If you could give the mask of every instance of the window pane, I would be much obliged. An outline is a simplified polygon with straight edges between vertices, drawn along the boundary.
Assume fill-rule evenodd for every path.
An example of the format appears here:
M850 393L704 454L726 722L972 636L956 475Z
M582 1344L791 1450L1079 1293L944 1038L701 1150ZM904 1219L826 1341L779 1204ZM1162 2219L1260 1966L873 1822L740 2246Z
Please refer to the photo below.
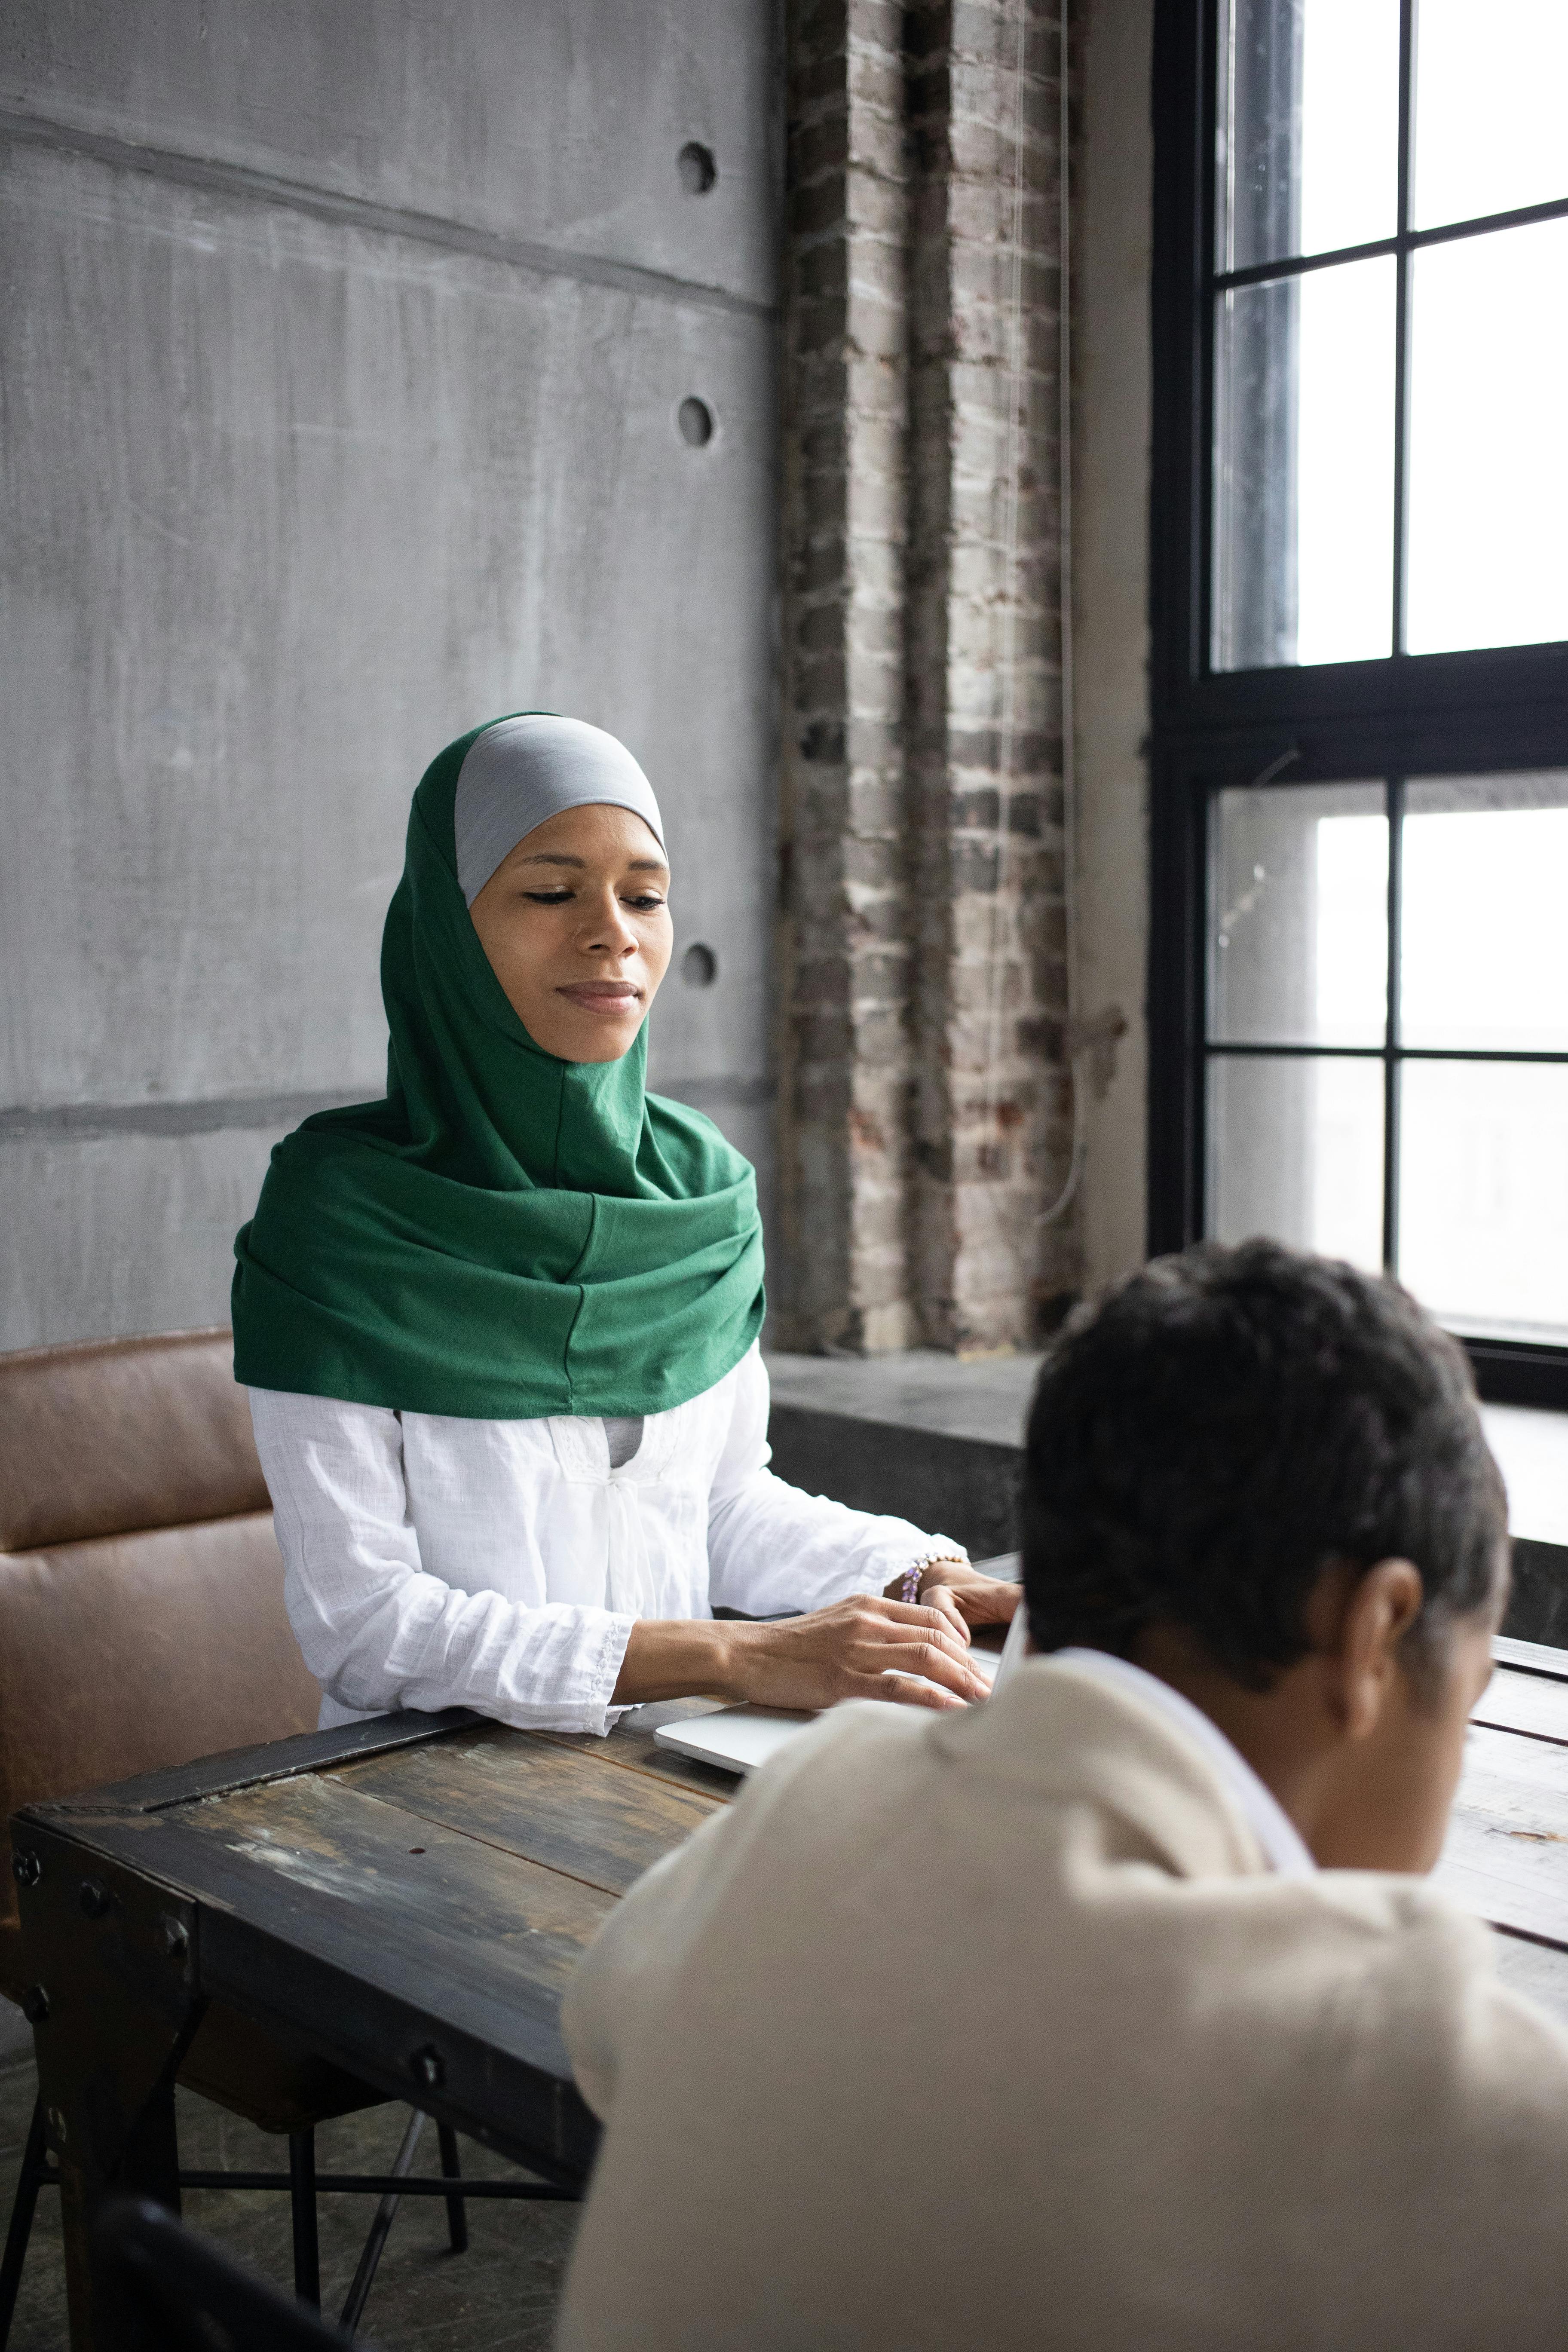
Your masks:
M1399 1207L1400 1277L1432 1311L1465 1328L1568 1341L1568 1068L1560 1065L1418 1063L1403 1065Z
M1568 219L1424 249L1413 257L1407 645L1415 653L1568 637L1568 436L1563 422L1568 371Z
M1222 11L1217 118L1217 267L1222 272L1302 253L1322 252L1393 235L1396 225L1399 26L1398 0L1234 0Z
M1230 290L1218 297L1215 383L1214 664L1230 669L1384 656L1392 650L1395 265L1391 257L1318 270L1301 278Z
M1415 45L1415 225L1428 226L1568 196L1568 151L1563 130L1568 101L1568 7L1560 0L1418 0Z
M1384 790L1381 782L1221 792L1216 795L1210 906L1210 1034L1226 1042L1382 1045L1385 1037L1387 835Z
M1208 1226L1213 1237L1234 1243L1259 1234L1376 1270L1381 1265L1384 1129L1382 1061L1248 1056L1211 1056L1208 1066Z
M1408 785L1404 831L1401 949L1401 1038L1415 1047L1568 1052L1568 771L1551 773L1429 781ZM1555 1213L1568 1221L1568 1193Z

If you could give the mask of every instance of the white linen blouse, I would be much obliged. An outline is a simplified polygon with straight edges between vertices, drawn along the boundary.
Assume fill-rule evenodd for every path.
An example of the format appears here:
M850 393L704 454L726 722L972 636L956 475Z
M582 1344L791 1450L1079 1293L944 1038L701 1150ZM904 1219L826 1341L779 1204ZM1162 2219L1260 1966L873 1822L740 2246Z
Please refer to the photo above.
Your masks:
M635 1620L705 1618L722 1606L753 1617L816 1608L855 1593L877 1591L932 1549L963 1557L963 1548L896 1517L872 1516L789 1486L769 1471L767 1373L756 1345L722 1381L689 1403L646 1418L637 1451L615 1468L604 1422L577 1416L499 1422L424 1414L258 1388L249 1391L254 1428L285 1565L287 1609L307 1665L322 1688L322 1728L392 1709L466 1706L509 1725L605 1734L625 1710L609 1704Z

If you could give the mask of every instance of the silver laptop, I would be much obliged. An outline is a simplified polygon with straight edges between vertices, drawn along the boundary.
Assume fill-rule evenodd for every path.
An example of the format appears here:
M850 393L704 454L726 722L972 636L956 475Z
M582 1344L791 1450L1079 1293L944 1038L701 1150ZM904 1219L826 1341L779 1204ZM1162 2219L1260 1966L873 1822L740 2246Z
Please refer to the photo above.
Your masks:
M761 1767L816 1719L815 1716L742 1705L663 1724L655 1730L655 1743L700 1762L743 1776ZM1000 1653L975 1649L971 1654L971 1664L991 1681L994 1694L1023 1654L1027 1636L1026 1612L1021 1604L1016 1612Z

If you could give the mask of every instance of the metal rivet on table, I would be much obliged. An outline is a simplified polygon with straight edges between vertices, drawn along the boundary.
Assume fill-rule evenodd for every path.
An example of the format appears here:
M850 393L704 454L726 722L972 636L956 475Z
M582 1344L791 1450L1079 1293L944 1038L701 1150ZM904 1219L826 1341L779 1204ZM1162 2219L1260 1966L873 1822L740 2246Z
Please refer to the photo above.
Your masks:
M174 1916L165 1916L160 1923L158 1940L161 1948L168 1958L178 1961L185 1958L189 1946L189 1936L185 1926Z
M14 1853L12 1859L13 1876L21 1886L28 1888L36 1887L40 1882L43 1873L41 1859L36 1853L28 1850L19 1850Z
M429 2088L439 2087L444 2078L444 2063L439 2053L434 2046L426 2046L415 2053L412 2063L412 2069L417 2080Z
M50 2011L49 1999L44 1985L35 1984L26 1989L22 1998L21 2006L24 2017L30 2024L38 2025L47 2020Z
M105 1916L110 1907L110 1895L101 1881L88 1878L82 1882L79 1893L79 1904L83 1915L91 1920Z

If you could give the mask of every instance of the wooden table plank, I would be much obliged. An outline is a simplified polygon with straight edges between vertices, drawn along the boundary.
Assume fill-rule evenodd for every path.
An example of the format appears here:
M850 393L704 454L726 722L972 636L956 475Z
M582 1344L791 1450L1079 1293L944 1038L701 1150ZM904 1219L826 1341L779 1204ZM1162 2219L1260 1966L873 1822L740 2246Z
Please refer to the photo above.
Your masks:
M308 1775L172 1811L136 1818L75 1816L72 1831L111 1857L178 1889L222 1916L229 1942L244 1928L266 1935L271 1947L310 1957L418 2011L441 2016L518 2059L563 2076L567 2071L558 2027L558 2000L584 1948L614 1906L615 1897L565 1874L409 1814L326 1777Z
M57 1814L83 1810L100 1816L110 1811L151 1812L313 1770L330 1763L426 1743L448 1732L484 1721L469 1709L455 1708L437 1713L399 1710L342 1726L215 1754L94 1789L47 1801Z
M608 1759L491 1725L426 1747L336 1768L330 1779L400 1809L412 1822L425 1821L490 1843L610 1894L620 1894L725 1802L729 1792L700 1791L642 1771L609 1769Z
M356 1916L377 1948L361 1960L376 1971L389 1952L416 1955L426 1976L518 2003L527 2011L549 2019L584 1945L612 1907L612 1898L568 1875L432 1822L411 1824L408 1814L330 1776L307 1776L194 1808L178 1826L184 1833L251 1866L243 1900L273 1924L279 1880L296 1901L303 1898L322 1927L339 1931Z
M1509 1670L1500 1665L1472 1712L1472 1723L1568 1744L1568 1682L1551 1679L1537 1674Z
M1568 1681L1568 1651L1560 1646L1499 1635L1493 1639L1493 1655L1500 1664L1561 1681Z
M1459 1793L1435 1881L1458 1901L1492 1924L1568 1948L1568 1749L1548 1741L1477 1725L1468 1732Z
M641 1725L635 1717L621 1723L603 1740L585 1735L543 1732L528 1735L578 1754L590 1753L608 1764L728 1802L736 1793L740 1777L700 1763L657 1744L653 1727ZM681 1712L700 1713L710 1710L700 1705Z

